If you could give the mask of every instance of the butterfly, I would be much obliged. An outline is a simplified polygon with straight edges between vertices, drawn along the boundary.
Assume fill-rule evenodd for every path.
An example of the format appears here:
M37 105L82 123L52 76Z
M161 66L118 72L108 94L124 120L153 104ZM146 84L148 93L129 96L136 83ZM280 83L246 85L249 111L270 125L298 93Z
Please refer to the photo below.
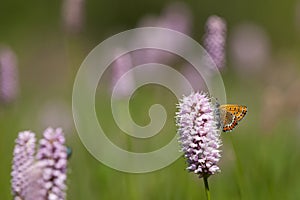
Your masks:
M232 131L245 116L248 110L246 106L234 104L227 104L221 105L217 104L217 121L219 122L218 127L221 127L223 131L223 132L227 132Z

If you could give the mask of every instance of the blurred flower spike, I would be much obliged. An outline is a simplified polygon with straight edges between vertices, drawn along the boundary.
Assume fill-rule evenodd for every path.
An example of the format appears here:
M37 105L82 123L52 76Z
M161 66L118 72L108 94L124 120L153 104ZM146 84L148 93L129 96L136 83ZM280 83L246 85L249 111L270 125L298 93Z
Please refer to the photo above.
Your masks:
M29 131L20 132L18 136L14 150L13 164L12 169L12 191L15 199L30 200L62 200L66 199L66 184L65 184L67 176L66 174L67 170L67 148L65 145L65 138L61 128L54 129L49 128L44 131L43 137L39 143L40 145L36 157L34 156L35 152L35 134Z
M85 0L64 0L63 3L62 11L62 15L64 27L65 30L70 33L77 33L81 32L84 26L85 16Z
M33 163L34 161L35 145L36 141L35 134L29 131L25 131L19 133L18 137L15 142L16 143L14 149L13 155L13 159L12 174L11 172L12 179L11 181L13 194L17 197L17 196L21 197L26 195L25 194L24 188L26 188L26 179L27 181L26 173L26 169L30 167Z
M0 47L0 99L2 103L9 103L13 101L17 98L19 91L18 68L17 70L17 58L15 54L10 48L6 47Z
M190 9L186 3L182 2L173 2L168 5L161 13L159 16L153 15L147 15L142 18L139 23L138 27L150 27L165 28L180 32L187 35L190 35L192 31L192 14ZM133 52L133 61L134 65L138 65L152 62L159 63L168 64L176 61L176 56L169 52L167 52L157 49L144 49ZM174 46L174 49L181 48L185 45L176 40L176 38L171 35L168 36L168 38L157 35L151 33L148 37L142 36L144 37L138 36L135 41L143 40L147 40L149 44L154 43L164 43Z
M187 171L193 172L199 176L199 178L205 177L206 178L220 171L220 167L216 164L219 162L221 156L220 154L221 150L219 149L221 145L220 135L220 131L217 126L217 122L215 116L215 111L216 107L206 93L200 93L196 92L198 93L193 93L186 97L184 97L179 101L178 108L179 109L176 115L176 120L178 128L179 140L183 152L188 164Z
M127 53L127 54L121 56L116 59L115 60L112 66L112 83L111 90L113 91L116 84L121 77L131 69L133 65L132 61L132 57L131 54ZM120 99L124 98L130 95L130 91L133 90L134 86L134 78L132 74L130 72L129 75L127 79L126 80L125 84L121 85L119 86L121 87L116 88L116 97ZM121 50L116 50L119 51Z
M227 29L225 20L220 17L214 15L209 17L206 23L206 31L204 37L204 46L206 50L219 69L223 68L225 64L225 53L226 35Z

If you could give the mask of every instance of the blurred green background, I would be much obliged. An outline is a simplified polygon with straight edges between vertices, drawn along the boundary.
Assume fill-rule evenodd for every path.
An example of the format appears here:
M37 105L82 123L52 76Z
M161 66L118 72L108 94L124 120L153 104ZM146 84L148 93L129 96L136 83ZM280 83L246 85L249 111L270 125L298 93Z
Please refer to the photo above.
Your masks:
M10 173L14 141L19 131L29 129L37 133L39 138L46 127L60 125L65 131L68 145L73 148L73 154L69 162L67 199L152 199L205 199L203 181L185 171L186 164L182 157L171 165L161 170L145 174L129 174L117 171L102 164L90 155L79 140L72 119L71 107L73 81L82 61L93 48L108 37L121 31L137 27L143 17L150 14L159 16L165 7L173 1L140 1L136 0L124 1L103 1L89 0L85 2L82 26L79 31L66 28L63 19L63 1L51 0L27 1L15 0L2 0L0 7L0 44L7 45L16 53L18 60L20 94L14 103L0 105L0 199L12 199L10 188ZM205 22L208 17L215 14L223 17L227 21L228 33L226 50L227 56L227 64L221 71L227 94L228 102L247 105L249 110L243 122L231 133L222 134L223 146L222 158L220 163L221 173L213 176L209 180L212 199L300 199L299 181L300 175L297 171L300 165L300 78L300 1L233 1L202 1L190 0L185 2L192 15L191 36L201 44L204 32ZM153 103L159 103L165 106L168 113L167 123L159 135L149 139L132 139L119 130L112 118L109 101L109 93L97 91L96 99L96 109L103 117L99 117L110 137L115 143L125 148L124 141L139 145L138 151L154 150L167 143L176 133L174 118L176 99L174 95L165 88L155 85L148 85L137 90L131 100L132 117L140 126L149 123L148 110ZM244 59L234 54L235 36L239 34L239 28L246 24L249 35L241 41L251 38L259 45L254 47L253 52L263 45L261 54ZM252 49L246 45L246 58ZM110 85L104 82L104 89ZM256 27L252 35L251 27ZM251 61L248 67L246 61Z

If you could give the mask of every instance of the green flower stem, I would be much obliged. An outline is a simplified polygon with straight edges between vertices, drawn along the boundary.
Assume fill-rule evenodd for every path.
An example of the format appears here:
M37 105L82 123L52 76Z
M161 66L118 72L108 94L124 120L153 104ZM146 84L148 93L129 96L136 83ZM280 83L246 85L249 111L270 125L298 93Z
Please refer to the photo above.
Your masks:
M204 176L203 178L205 187L205 191L207 199L208 200L212 199L210 198L210 194L208 182L208 176Z

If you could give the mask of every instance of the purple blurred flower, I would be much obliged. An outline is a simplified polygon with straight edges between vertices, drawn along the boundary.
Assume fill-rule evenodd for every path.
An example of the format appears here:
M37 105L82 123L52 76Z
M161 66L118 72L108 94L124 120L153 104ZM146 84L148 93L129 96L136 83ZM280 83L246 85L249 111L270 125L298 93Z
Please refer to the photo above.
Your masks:
M132 68L133 65L132 62L131 54L129 53L126 54L121 56L117 58L114 62L112 66L112 92L114 88L114 87L119 79ZM131 75L133 74L128 74L126 80L126 84L118 85L121 87L116 88L116 93L118 98L122 98L130 95L130 90L131 92L134 87L134 77Z
M50 198L47 198L46 191L43 187L43 185L44 185L42 181L43 171L44 170L46 165L45 162L37 161L36 162L32 164L29 168L26 169L26 176L28 177L26 182L26 186L24 190L24 194L23 199L26 200L43 200L47 199L48 200Z
M54 129L49 128L44 131L43 137L40 141L40 146L36 157L38 161L42 163L41 165L43 166L41 183L46 199L60 199L62 200L66 198L65 189L66 191L66 184L65 184L67 176L66 174L67 170L67 150L65 144L65 138L61 128Z
M157 22L156 26L160 27L167 28L184 33L185 34L189 35L191 31L192 19L191 11L190 10L186 4L182 2L174 2L176 3L169 4L165 9L162 14L160 18Z
M84 21L84 16L85 0L64 0L63 3L62 13L63 19L64 27L68 32L75 33L79 32L82 30Z
M160 16L148 15L141 19L140 24L139 22L139 27L158 27L171 29L189 35L191 31L192 17L191 13L187 5L182 2L176 2L167 6ZM159 50L160 49L145 49L133 52L134 64L137 65L143 64L151 62L163 63L167 64L168 62L173 61L176 57L171 53ZM154 35L152 33L148 37L142 38L137 38L137 40L145 40L150 43L155 43L166 44L166 46L174 45L174 49L178 48L182 48L183 44L179 43L171 34L167 39L165 36L158 35Z
M244 72L246 75L250 72L256 72L260 71L263 67L267 65L270 60L270 41L268 36L264 30L260 27L256 25L250 24L242 24L233 29L230 39L230 51L233 63L237 68L240 72Z
M28 131L20 132L15 144L12 172L12 188L14 199L33 200L64 200L66 196L65 192L66 188L65 181L66 181L67 159L67 149L64 144L65 140L62 130L60 128L56 129L49 128L45 130L43 137L40 141L40 147L37 153L36 157L34 157L35 151L35 143L36 141L34 133Z
M17 96L19 91L18 74L17 63L17 59L15 53L10 49L6 47L5 47L1 49L0 50L0 98L2 102L7 103L11 102L16 99Z
M206 32L204 36L204 46L206 50L219 69L223 68L225 64L225 53L226 35L227 29L225 20L217 16L210 16L207 21L206 24Z
M153 15L148 15L141 19L139 23L139 27L159 27L166 28L181 32L188 35L191 31L192 19L191 11L190 10L186 4L182 2L174 2L176 3L169 4L163 11L161 15L157 17Z
M25 193L25 188L27 187L28 179L26 171L32 165L34 161L35 147L36 137L35 139L35 134L29 131L25 131L19 133L18 137L15 142L16 143L14 148L13 157L12 173L11 174L12 178L11 182L12 186L12 191L15 198L19 198L24 197Z
M181 144L188 165L187 170L196 174L201 178L210 176L220 171L220 170L217 164L219 161L221 156L220 153L221 140L220 139L220 131L217 127L217 122L215 116L215 107L206 93L193 93L186 97L183 97L180 101L178 105L179 110L176 114L176 119L178 128L179 140Z

